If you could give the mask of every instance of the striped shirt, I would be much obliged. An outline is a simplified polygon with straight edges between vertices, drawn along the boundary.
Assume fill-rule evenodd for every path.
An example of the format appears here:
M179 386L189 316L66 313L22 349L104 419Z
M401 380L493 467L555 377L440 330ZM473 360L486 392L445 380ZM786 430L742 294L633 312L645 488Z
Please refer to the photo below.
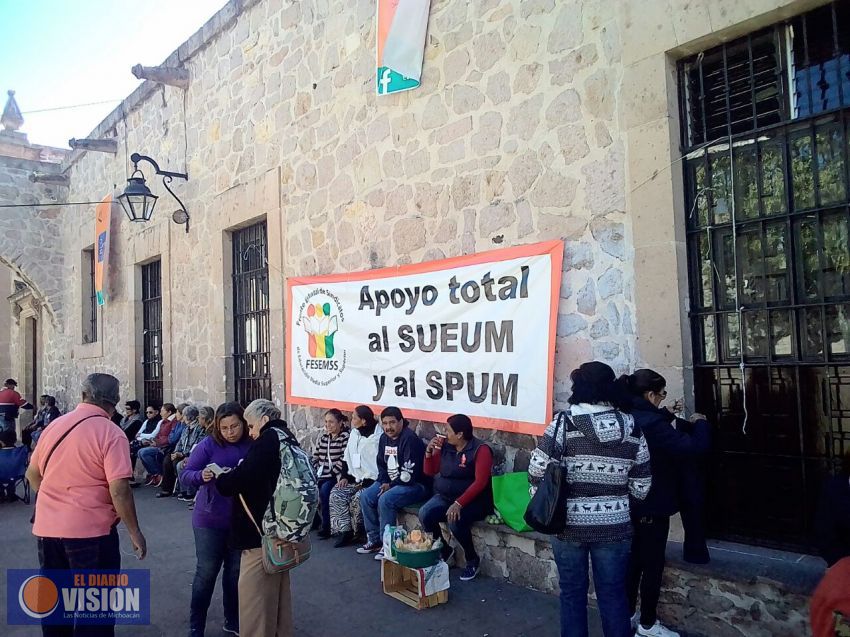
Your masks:
M571 406L558 432L558 441L554 438L558 417L547 427L532 455L529 467L529 477L533 490L539 484L550 461L560 460L566 470L567 492L567 517L565 530L558 537L563 540L578 542L618 542L632 537L629 497L642 500L647 496L651 485L651 475L648 448L644 437L635 427L633 417L609 406L580 404Z
M313 462L318 479L325 479L333 477L338 479L344 476L346 472L345 464L343 458L350 434L348 430L343 430L333 439L327 432L322 435L315 447L313 453Z

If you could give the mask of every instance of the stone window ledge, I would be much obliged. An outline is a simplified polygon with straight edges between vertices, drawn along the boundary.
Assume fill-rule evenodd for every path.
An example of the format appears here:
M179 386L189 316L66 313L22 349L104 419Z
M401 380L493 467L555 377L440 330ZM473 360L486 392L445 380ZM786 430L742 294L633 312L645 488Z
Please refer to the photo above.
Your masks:
M78 359L86 359L103 358L103 345L102 341L97 341L93 343L75 345L73 351L73 358Z
M709 540L708 544L712 562L704 565L688 563L682 559L682 543L670 541L667 547L667 566L696 575L701 575L727 581L744 581L753 582L764 579L779 583L786 591L803 595L810 595L823 575L827 565L820 557L716 540Z

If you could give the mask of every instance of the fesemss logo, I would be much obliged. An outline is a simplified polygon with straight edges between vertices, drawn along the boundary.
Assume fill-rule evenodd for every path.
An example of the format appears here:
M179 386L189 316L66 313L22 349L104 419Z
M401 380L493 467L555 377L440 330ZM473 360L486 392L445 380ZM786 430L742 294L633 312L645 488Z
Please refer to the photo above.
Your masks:
M318 386L328 386L339 378L345 369L347 357L345 349L340 347L340 337L345 319L344 313L338 297L325 288L318 288L309 293L300 307L296 323L306 334L306 348L296 344L296 351L299 365L306 378Z

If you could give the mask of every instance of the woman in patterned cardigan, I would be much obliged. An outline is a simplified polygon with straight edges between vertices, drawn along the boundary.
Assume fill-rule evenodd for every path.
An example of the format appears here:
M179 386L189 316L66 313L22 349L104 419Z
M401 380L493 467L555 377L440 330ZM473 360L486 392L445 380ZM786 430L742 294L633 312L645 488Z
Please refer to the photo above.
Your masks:
M633 530L630 515L630 496L636 500L645 499L651 487L650 459L646 442L631 415L622 410L629 407L628 397L615 383L615 374L609 366L600 362L588 362L571 373L572 389L568 409L558 414L539 439L529 465L529 477L533 488L539 485L549 462L559 462L564 467L567 494L565 528L557 537L551 537L554 558L559 574L562 637L588 636L587 598L588 588L588 556L592 564L594 584L604 637L631 637L626 581Z

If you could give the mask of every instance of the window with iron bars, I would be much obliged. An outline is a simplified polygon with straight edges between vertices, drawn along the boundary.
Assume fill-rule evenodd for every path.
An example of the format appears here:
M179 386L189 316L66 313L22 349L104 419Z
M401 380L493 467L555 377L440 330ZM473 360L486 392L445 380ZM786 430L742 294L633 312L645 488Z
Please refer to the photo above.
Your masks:
M235 380L235 399L244 406L258 398L271 399L269 312L269 277L266 221L232 232L233 286L233 325L234 329L233 352Z
M679 62L680 113L682 121L695 389L698 411L708 414L716 426L715 449L709 471L709 523L713 536L792 548L811 549L813 510L822 482L850 449L850 114L850 0L841 0Z
M98 311L96 284L96 259L94 247L83 250L83 267L84 273L82 301L82 344L96 343L98 339Z
M143 355L142 360L144 405L162 406L163 400L163 366L161 260L157 260L141 266L142 290L143 338Z

